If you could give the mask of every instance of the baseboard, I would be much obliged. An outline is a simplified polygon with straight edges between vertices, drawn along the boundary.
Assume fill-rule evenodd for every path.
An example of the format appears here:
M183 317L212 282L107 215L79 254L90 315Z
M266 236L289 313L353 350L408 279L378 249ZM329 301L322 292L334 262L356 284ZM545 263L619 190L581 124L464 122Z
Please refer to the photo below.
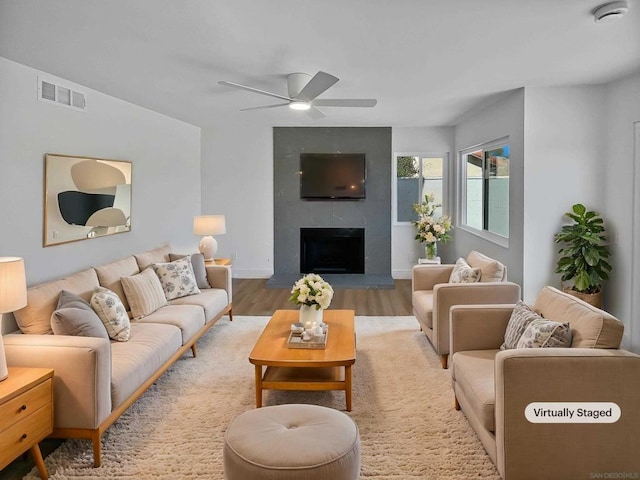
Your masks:
M257 270L249 269L245 269L237 268L232 266L232 277L235 278L259 279L264 278L269 278L273 275L273 271L265 269L255 269Z
M395 279L411 279L412 277L412 271L410 270L392 270L392 277Z

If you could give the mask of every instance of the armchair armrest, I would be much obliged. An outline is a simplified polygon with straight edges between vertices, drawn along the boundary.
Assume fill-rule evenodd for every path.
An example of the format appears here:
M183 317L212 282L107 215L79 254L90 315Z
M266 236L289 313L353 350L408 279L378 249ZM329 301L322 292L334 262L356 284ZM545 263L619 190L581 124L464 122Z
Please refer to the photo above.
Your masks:
M211 287L227 290L228 299L228 303L232 304L232 274L230 266L216 265L206 265L206 269L207 279Z
M479 350L491 350L498 349L504 340L504 334L514 306L513 304L503 304L501 305L457 305L452 307L450 311L450 321L451 335L450 354L460 351Z
M450 324L449 318L451 306L459 305L515 304L520 298L520 286L512 282L487 282L483 283L455 283L439 284L434 287L433 296L433 340L434 346L441 355L448 354L450 345Z
M10 334L3 337L7 362L9 366L24 367L44 367L54 369L54 428L83 428L96 429L111 412L111 357L110 342L103 338L56 335Z
M449 264L439 265L426 264L422 265L414 265L412 269L412 292L419 290L433 290L436 284L443 283L448 283L454 265Z
M498 470L505 479L530 478L533 471L538 479L592 478L595 472L632 472L636 475L640 470L636 443L630 439L640 438L640 390L638 383L640 376L640 356L621 350L573 348L511 349L497 353L495 363L495 407L497 459ZM532 423L525 418L525 407L532 402L614 402L621 410L621 418L615 423Z

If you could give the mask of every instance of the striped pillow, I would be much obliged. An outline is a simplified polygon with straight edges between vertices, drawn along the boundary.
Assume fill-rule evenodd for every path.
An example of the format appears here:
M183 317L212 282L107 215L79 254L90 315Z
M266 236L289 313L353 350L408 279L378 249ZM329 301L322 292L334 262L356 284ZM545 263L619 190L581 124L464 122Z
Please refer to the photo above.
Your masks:
M151 314L163 306L167 305L167 300L164 294L162 286L157 276L150 267L140 273L132 276L121 277L122 286L131 309L132 318L137 320Z

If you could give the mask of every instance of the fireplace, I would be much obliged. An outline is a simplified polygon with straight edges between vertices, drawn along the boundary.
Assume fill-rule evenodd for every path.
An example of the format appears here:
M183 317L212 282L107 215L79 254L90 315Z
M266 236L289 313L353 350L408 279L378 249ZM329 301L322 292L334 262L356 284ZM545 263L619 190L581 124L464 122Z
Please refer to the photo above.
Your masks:
M363 274L365 261L364 228L300 228L300 273L316 273Z

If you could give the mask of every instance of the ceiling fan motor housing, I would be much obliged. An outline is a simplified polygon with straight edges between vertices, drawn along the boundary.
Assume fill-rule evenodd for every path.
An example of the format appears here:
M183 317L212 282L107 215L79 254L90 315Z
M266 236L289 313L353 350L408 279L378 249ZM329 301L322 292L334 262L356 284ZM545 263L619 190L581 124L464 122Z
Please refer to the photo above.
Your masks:
M311 75L305 73L301 73L292 73L287 76L288 96L293 99L297 98L300 93L310 80L311 79Z

